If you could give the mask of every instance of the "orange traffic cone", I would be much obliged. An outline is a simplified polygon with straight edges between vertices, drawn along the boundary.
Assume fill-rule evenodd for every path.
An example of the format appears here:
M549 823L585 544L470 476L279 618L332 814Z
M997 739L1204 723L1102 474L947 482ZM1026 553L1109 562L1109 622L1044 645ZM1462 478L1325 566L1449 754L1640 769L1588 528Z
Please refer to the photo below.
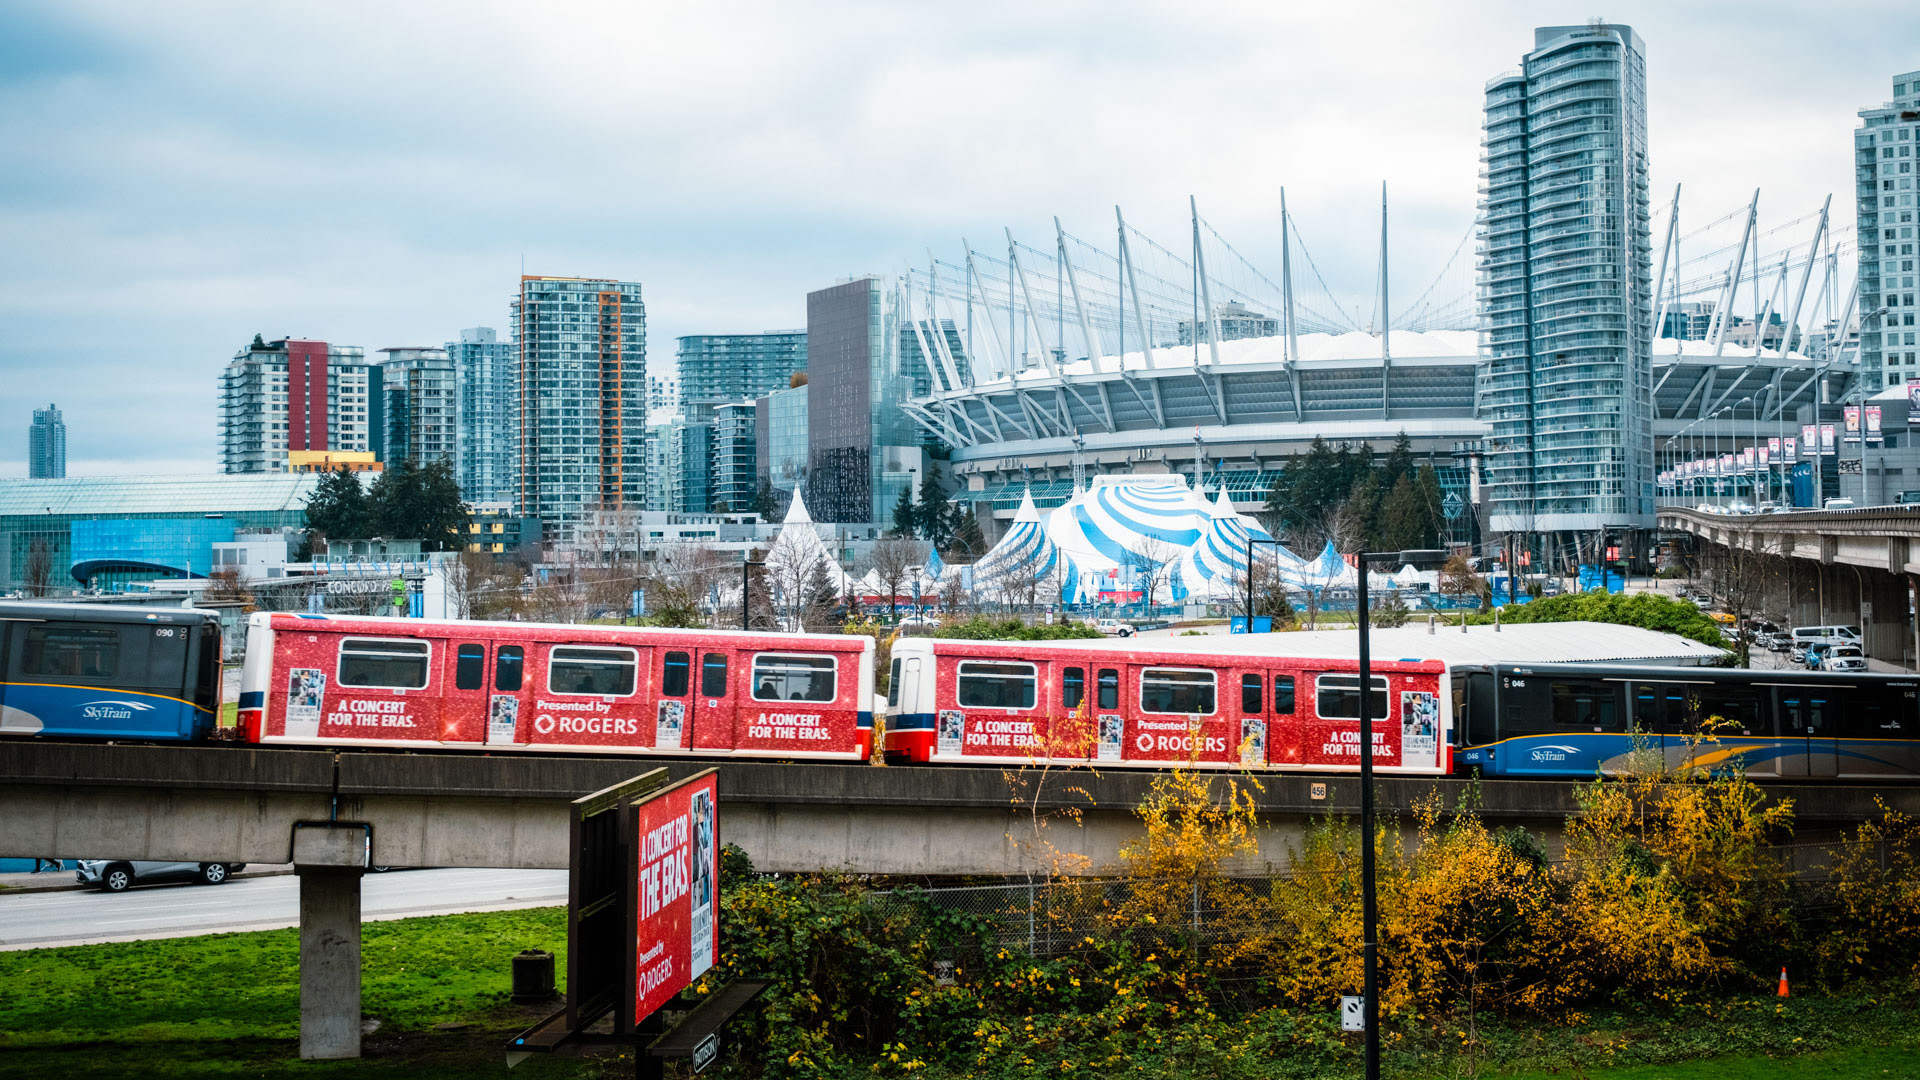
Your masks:
M1789 998L1789 987L1786 969L1783 965L1781 971L1778 989L1778 997L1783 998Z

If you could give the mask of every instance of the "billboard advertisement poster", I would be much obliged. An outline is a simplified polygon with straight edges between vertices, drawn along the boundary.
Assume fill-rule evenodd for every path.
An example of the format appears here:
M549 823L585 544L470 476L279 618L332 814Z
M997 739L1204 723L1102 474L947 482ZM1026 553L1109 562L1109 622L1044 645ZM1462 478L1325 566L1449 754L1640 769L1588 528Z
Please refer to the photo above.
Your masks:
M1813 425L1803 425L1801 436L1801 449L1804 454L1811 455L1817 453L1817 428Z
M1866 438L1871 442L1878 442L1882 440L1882 405L1866 405L1864 411L1864 426Z
M633 979L633 1023L646 1019L713 966L718 952L717 890L719 849L717 810L717 773L709 769L632 806L633 895L634 933L630 967Z
M1743 447L1741 451L1741 464L1743 469L1750 470L1756 462L1755 448L1750 446L1748 447Z
M1757 455L1758 464L1762 467L1770 467L1772 452L1769 448L1765 446L1758 448Z
M1770 456L1777 459L1780 455L1782 451L1782 439L1779 437L1769 437L1767 441L1767 447L1770 453Z
M1906 383L1910 410L1920 410L1920 379L1911 379Z
M1835 453L1836 425L1828 423L1819 425L1820 445L1820 451L1823 455Z
M1782 442L1783 461L1790 464L1796 462L1798 454L1798 442L1791 437L1787 437Z
M1859 405L1848 405L1843 407L1843 412L1845 429L1848 434L1857 434L1860 430L1860 424L1861 420L1860 409Z

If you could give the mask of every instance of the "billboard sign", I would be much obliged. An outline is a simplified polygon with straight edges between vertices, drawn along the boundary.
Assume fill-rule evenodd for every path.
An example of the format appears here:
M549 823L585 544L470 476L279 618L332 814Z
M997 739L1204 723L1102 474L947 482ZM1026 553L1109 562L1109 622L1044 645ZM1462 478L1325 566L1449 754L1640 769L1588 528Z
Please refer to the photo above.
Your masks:
M1769 452L1769 456L1775 460L1779 459L1782 452L1782 439L1779 437L1769 437L1767 441L1767 447Z
M631 1020L636 1026L714 966L718 952L718 918L719 828L717 814L717 770L708 769L631 806L630 869L632 931L628 966L633 1006Z
M1849 445L1860 442L1861 420L1861 408L1857 405L1848 405L1843 408L1844 440Z
M1799 443L1790 436L1783 439L1782 448L1783 461L1788 464L1793 464L1797 461Z
M1864 411L1864 428L1867 441L1877 443L1882 441L1882 405L1866 405Z
M1801 452L1805 455L1811 456L1817 453L1817 429L1815 425L1803 425L1801 436Z
M1829 423L1819 425L1820 443L1820 454L1827 455L1835 453L1836 425Z

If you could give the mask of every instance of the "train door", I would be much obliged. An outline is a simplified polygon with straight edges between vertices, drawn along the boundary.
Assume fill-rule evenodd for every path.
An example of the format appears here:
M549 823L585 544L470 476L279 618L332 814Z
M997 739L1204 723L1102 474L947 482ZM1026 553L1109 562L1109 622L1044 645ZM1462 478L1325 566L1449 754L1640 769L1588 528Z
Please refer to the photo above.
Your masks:
M1266 733L1268 742L1265 759L1270 764L1300 765L1303 739L1299 712L1296 702L1296 674L1290 672L1271 672L1269 676L1269 706L1270 722Z
M461 641L457 635L449 644L447 661L453 670L443 673L440 739L449 742L481 742L483 730L491 741L491 722L487 664L490 650L486 642L478 641Z
M691 749L693 742L691 727L696 719L693 704L693 651L685 649L658 649L659 666L655 674L660 691L655 710L653 749L673 751Z
M1782 750L1779 760L1781 776L1830 777L1837 775L1837 761L1833 727L1837 718L1838 695L1832 687L1778 687Z
M728 650L702 651L698 692L695 698L695 715L691 737L687 741L693 749L729 751L735 749L735 683L729 676L731 665L735 658Z
M493 649L490 685L487 702L486 741L488 745L508 745L528 741L527 728L520 723L520 715L523 710L525 689L525 646L516 644L502 644Z
M1125 715L1121 709L1121 674L1118 665L1111 667L1098 667L1094 669L1094 692L1092 713L1095 718L1095 760L1117 762L1123 760L1125 743Z
M1238 689L1238 721L1236 743L1229 755L1229 760L1236 760L1244 767L1264 767L1267 763L1268 729L1266 674L1261 671L1243 671L1237 673Z
M1097 742L1087 668L1080 662L1069 661L1055 664L1060 695L1057 718L1050 720L1045 746L1045 756L1051 759L1088 760L1096 754Z

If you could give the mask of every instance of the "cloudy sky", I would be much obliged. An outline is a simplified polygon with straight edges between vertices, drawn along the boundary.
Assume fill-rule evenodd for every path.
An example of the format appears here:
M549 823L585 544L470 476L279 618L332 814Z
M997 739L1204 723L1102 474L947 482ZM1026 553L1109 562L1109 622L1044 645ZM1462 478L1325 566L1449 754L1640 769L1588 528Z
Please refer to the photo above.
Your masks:
M255 331L366 346L441 343L467 325L504 326L519 271L639 279L646 287L651 358L670 362L675 335L804 326L804 293L853 274L891 271L1001 229L1047 247L1052 215L1089 240L1110 235L1113 204L1171 248L1185 244L1186 197L1256 265L1277 268L1279 186L1329 283L1358 303L1371 294L1380 182L1393 194L1396 296L1425 284L1452 253L1474 217L1482 85L1529 49L1534 25L1607 19L1633 25L1647 42L1654 202L1686 183L1683 223L1717 218L1763 186L1762 218L1799 216L1832 191L1837 220L1852 224L1851 134L1857 109L1886 100L1893 73L1920 69L1920 6L1913 3L1617 3L1602 10L1557 3L1048 2L890 3L226 3L0 3L0 476L23 476L29 409L52 400L66 410L71 473L214 471L216 374Z

